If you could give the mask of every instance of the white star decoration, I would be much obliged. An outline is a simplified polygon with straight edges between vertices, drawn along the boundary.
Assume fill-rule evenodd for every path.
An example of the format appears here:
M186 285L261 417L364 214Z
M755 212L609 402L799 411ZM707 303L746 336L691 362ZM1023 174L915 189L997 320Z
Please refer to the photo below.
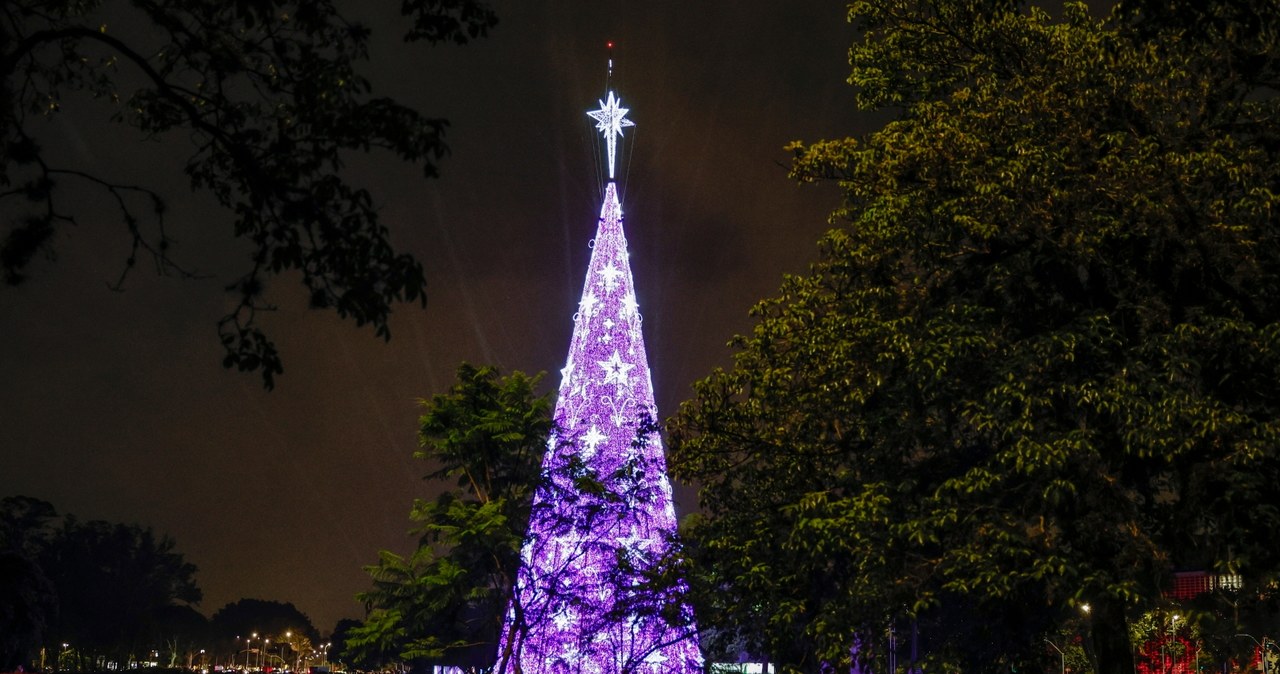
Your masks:
M580 302L580 313L589 318L595 314L599 300L589 290L582 298Z
M645 548L649 540L648 537L642 535L633 528L627 535L618 537L617 540L621 547L626 550L636 550Z
M604 384L614 383L619 389L630 385L629 371L636 366L630 363L626 363L621 360L619 352L615 349L609 360L596 362L605 370Z
M584 446L583 458L589 458L595 454L598 445L608 437L601 433L597 426L593 424L588 432L582 439Z
M634 126L634 122L624 118L629 109L619 107L620 99L615 98L614 94L611 90L607 96L607 101L599 101L601 108L595 111L589 111L587 114L598 122L597 129L605 136L609 163L609 176L612 181L614 177L614 171L616 148L616 137L623 135L622 128Z
M553 618L554 625L563 630L570 626L574 619L569 615L567 611L560 611Z
M629 293L623 298L622 302L621 313L623 318L627 318L633 316L638 315L638 303L635 297L634 293Z
M600 274L604 279L606 292L612 292L617 289L618 283L618 278L623 274L622 270L618 269L611 261L608 266L601 270Z
M560 370L562 376L561 389L568 385L572 376L574 369L574 362L570 360L566 363L565 367Z

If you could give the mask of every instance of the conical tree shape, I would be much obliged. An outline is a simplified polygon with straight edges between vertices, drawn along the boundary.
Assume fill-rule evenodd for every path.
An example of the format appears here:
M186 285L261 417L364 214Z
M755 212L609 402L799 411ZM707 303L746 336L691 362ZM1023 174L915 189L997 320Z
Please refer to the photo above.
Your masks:
M677 528L661 440L651 423L657 416L615 183L609 181L607 188L555 410L559 436L551 440L544 464L547 483L535 496L517 584L500 643L497 671L525 674L695 674L703 670L689 606L683 602L683 585L657 590L643 582L643 571L667 550Z

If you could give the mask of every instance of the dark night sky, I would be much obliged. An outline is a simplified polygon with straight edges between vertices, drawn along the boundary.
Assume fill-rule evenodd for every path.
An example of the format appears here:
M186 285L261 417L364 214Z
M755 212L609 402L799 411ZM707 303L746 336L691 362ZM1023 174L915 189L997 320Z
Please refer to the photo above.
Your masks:
M179 260L217 278L194 282L137 272L123 294L108 290L128 253L123 227L97 196L73 190L83 221L57 241L57 260L37 264L27 286L0 291L0 496L26 493L82 518L141 523L173 536L188 560L198 565L206 615L241 596L293 602L325 633L339 618L363 615L353 595L368 585L363 570L381 548L408 549L408 511L414 497L426 496L425 465L413 459L420 400L447 388L461 360L532 372L562 367L599 207L601 186L589 110L605 95L605 40L616 41L614 85L638 127L628 130L629 167L621 182L634 270L660 414L671 415L695 381L729 360L728 339L752 326L746 312L757 300L774 294L784 273L804 271L838 197L831 188L800 187L785 179L785 143L863 133L870 119L855 111L845 78L851 33L842 0L497 1L501 23L489 38L458 49L403 45L390 25L396 3L363 15L380 37L368 72L380 92L453 122L440 180L423 180L418 170L381 154L352 160L350 177L372 190L398 247L419 257L428 270L428 307L398 306L389 345L327 312L307 312L293 276L275 281L270 290L281 310L265 319L286 360L275 392L263 392L258 377L222 370L215 323L232 303L221 287L245 259L245 249L228 238L230 217L205 196L190 194L180 171L186 141L180 134L145 143L106 123L107 108L77 100L39 132L62 159L120 180L147 183L168 195Z

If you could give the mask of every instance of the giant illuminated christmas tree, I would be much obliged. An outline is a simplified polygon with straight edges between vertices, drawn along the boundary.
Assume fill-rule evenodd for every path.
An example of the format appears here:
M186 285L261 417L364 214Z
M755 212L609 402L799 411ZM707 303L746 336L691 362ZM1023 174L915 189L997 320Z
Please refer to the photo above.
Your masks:
M522 566L500 641L497 666L498 674L694 674L702 671L702 661L682 584L648 582L646 574L668 550L677 528L661 440L652 423L656 410L614 174L617 140L632 123L611 90L598 110L589 112L606 142L609 174L592 251L555 410L558 432L550 441L544 463L545 485L537 491L522 554Z

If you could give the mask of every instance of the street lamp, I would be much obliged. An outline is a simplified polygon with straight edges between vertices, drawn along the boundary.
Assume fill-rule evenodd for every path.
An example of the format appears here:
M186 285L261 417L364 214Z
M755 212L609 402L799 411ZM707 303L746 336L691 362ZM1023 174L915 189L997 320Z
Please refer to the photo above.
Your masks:
M1270 674L1268 669L1266 645L1267 637L1264 636L1262 642L1259 642L1256 638L1249 634L1240 633L1233 636L1238 637L1244 637L1250 639L1258 647L1261 661L1263 674Z
M1059 653L1061 661L1061 670L1062 674L1065 674L1066 670L1065 665L1065 653L1049 639L1045 638L1044 641Z
M1174 659L1172 647L1174 639L1176 639L1176 624L1179 618L1179 614L1173 614L1171 617L1170 627L1166 642L1166 647L1165 651L1168 656L1168 667L1167 671L1171 673L1174 666Z

